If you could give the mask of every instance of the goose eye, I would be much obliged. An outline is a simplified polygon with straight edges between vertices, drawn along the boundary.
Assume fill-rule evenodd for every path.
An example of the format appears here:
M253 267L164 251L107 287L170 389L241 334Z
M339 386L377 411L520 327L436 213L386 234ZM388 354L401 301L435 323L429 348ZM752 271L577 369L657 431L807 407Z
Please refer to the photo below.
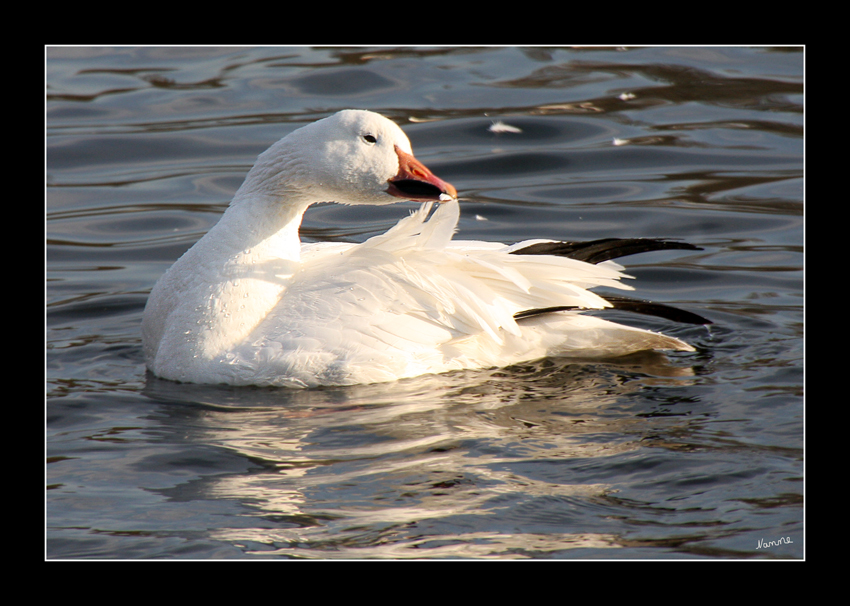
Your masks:
M367 142L372 144L377 142L377 138L373 135L369 134L363 136L363 139Z

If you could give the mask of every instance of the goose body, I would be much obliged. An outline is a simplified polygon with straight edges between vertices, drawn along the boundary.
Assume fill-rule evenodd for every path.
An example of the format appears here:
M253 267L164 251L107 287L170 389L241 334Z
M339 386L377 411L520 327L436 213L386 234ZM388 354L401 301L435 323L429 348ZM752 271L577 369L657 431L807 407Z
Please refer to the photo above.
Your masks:
M143 316L142 333L147 367L158 377L185 382L308 387L379 382L452 370L502 366L552 355L610 357L647 349L694 350L679 339L581 314L581 310L619 306L589 290L598 286L625 289L623 267L610 259L634 251L693 247L655 240L601 241L587 245L538 241L513 244L453 240L459 214L456 190L414 159L407 136L391 121L370 111L346 110L292 132L260 155L220 221L166 272L152 290ZM361 243L300 243L298 233L303 213L312 203L387 204L404 199L421 201L423 206L385 233Z

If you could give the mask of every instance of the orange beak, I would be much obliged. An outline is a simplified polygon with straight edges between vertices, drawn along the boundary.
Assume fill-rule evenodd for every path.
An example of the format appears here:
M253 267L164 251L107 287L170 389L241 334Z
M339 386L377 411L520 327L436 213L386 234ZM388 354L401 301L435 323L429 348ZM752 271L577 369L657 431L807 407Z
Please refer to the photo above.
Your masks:
M427 200L443 202L448 200L447 196L453 199L457 197L457 192L454 186L437 177L412 155L403 151L396 145L395 150L399 160L399 170L396 176L389 180L389 187L386 191L391 195L410 200Z

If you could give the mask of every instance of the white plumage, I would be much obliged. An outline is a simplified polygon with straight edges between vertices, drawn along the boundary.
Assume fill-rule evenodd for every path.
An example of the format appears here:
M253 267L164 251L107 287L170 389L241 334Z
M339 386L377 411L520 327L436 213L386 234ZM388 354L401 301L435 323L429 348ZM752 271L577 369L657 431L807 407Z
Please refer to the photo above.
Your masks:
M393 122L369 111L347 110L297 130L262 153L218 224L168 270L152 290L144 315L142 331L148 368L159 377L187 382L295 386L339 385L378 382L457 369L495 367L557 354L604 358L645 349L693 349L678 339L584 315L578 310L610 307L610 303L588 289L599 286L624 289L622 267L611 260L595 263L549 254L516 254L535 242L512 245L452 240L460 214L455 190L413 158L408 139ZM311 203L330 201L353 204L387 204L401 199L423 200L422 207L383 234L359 244L331 243L301 244L297 235L303 213ZM546 313L528 312L550 308L568 309Z

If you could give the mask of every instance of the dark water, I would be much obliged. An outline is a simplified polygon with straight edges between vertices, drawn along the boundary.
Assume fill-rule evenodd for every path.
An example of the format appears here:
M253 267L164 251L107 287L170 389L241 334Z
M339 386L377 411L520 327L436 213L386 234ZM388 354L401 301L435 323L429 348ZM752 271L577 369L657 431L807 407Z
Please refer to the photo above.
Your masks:
M803 52L796 48L517 49L513 48L70 48L47 48L46 549L46 558L374 558L567 559L804 558L803 389ZM602 364L552 359L505 369L424 377L390 384L314 390L293 390L180 385L149 377L143 366L139 325L148 292L160 274L216 221L258 153L298 126L349 106L371 109L393 118L408 132L418 157L463 195L460 237L507 241L538 237L579 240L611 236L674 237L700 245L704 250L658 252L624 259L639 297L684 307L714 320L710 329L623 315L612 318L676 335L697 346L698 353L648 354ZM375 208L320 206L307 211L303 239L361 240L387 229L413 206ZM497 119L521 131L496 133L488 129Z

